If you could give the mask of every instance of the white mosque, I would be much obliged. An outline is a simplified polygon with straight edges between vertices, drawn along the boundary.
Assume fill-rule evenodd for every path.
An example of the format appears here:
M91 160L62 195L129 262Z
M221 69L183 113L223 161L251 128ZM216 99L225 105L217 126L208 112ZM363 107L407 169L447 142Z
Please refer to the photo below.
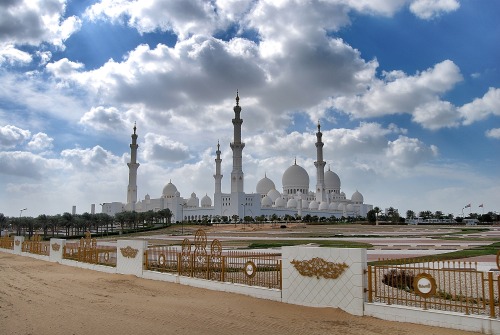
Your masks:
M257 183L255 193L245 193L242 154L245 144L241 140L241 128L243 121L240 116L242 110L239 104L239 96L237 92L236 99L236 105L233 109L235 116L232 120L234 128L234 136L230 146L233 152L233 160L231 176L231 193L222 193L221 186L222 175L221 170L220 143L217 144L215 163L215 175L214 196L213 201L207 194L200 200L194 192L188 199L182 197L174 184L170 181L164 187L160 197L153 199L147 194L143 200L137 201L137 170L139 166L137 162L137 142L136 125L133 129L131 148L131 159L128 164L129 170L129 181L127 193L127 203L115 202L102 204L102 212L111 215L124 211L132 211L143 212L151 210L156 211L168 208L173 214L172 221L189 221L226 216L231 220L235 214L240 218L247 216L255 217L262 216L270 219L274 214L281 218L288 214L294 217L298 215L302 217L308 215L322 217L351 217L364 216L374 207L365 203L362 194L356 190L349 199L341 189L341 182L339 176L329 169L325 172L326 163L323 159L323 148L322 135L319 122L316 137L316 153L317 159L314 163L316 170L316 184L315 191L310 191L310 178L305 169L295 163L284 172L282 178L282 193L277 190L274 182L266 176Z

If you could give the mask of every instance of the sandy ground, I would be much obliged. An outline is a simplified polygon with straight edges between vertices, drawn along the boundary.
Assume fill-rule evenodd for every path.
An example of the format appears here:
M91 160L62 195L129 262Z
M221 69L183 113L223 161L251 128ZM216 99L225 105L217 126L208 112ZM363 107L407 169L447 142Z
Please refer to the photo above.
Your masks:
M356 317L337 309L305 307L258 299L236 294L217 292L169 283L141 279L136 277L95 272L0 252L0 334L66 335L71 334L131 334L253 334L324 334L361 335L382 334L386 335L405 334L476 334L474 333L405 323L391 322L368 317Z

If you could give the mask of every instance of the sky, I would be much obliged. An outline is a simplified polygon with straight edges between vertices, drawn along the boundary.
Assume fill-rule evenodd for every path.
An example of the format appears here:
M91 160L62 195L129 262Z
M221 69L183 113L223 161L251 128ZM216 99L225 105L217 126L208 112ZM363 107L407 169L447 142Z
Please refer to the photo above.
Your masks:
M500 211L500 28L498 24L499 2L492 0L199 0L136 0L9 0L0 3L0 213L12 217L63 214L76 206L79 215L104 202L126 202L131 135L136 123L138 138L138 197L160 198L164 186L171 180L186 199L194 192L200 198L207 194L213 198L216 147L220 142L224 193L230 191L232 120L237 89L242 109L243 165L246 192L251 193L266 174L281 192L283 172L295 161L309 172L312 190L315 185L316 135L318 120L322 128L326 166L338 174L348 199L358 189L366 203L383 208L394 207L404 216L407 210L440 212L457 215Z

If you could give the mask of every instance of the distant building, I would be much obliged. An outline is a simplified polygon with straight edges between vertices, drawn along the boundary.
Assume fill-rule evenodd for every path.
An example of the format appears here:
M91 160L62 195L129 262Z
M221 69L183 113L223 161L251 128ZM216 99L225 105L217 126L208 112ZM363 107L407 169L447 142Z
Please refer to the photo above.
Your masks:
M341 189L341 182L339 176L329 169L325 172L326 163L323 159L323 149L322 134L318 122L316 137L316 153L317 159L314 164L316 168L316 184L314 192L310 190L309 176L306 170L295 162L282 175L282 193L277 190L273 181L265 176L257 183L255 193L245 193L242 154L245 144L241 140L241 128L243 121L240 115L239 94L236 98L236 104L233 109L235 116L232 120L234 128L233 140L230 144L233 154L233 162L231 174L231 193L223 193L221 189L222 176L220 143L215 153L214 195L212 200L207 194L200 199L194 192L189 198L183 198L171 180L164 187L160 197L152 199L148 193L143 200L137 200L137 170L139 166L137 162L137 129L134 124L131 147L131 159L128 164L129 170L129 182L127 192L127 203L114 202L102 204L102 212L112 215L122 211L132 211L143 212L151 210L156 211L168 208L173 214L172 221L191 220L200 220L204 217L226 216L230 218L235 214L240 218L247 216L256 217L262 215L269 219L275 214L279 217L283 217L287 214L293 216L302 216L308 215L322 217L348 217L365 216L369 210L373 209L372 205L364 204L363 195L356 190L349 199Z

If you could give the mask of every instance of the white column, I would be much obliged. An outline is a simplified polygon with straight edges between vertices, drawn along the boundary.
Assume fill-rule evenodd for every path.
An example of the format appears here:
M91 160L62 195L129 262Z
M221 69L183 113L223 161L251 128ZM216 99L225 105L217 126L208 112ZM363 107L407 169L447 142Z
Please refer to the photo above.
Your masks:
M61 262L63 258L63 252L66 241L65 239L50 238L49 255L49 260L52 262L56 262L61 263Z
M130 274L138 276L142 276L143 266L143 260L144 252L147 248L147 241L135 240L117 240L117 261L116 272L120 274Z
M25 238L24 236L15 236L14 239L14 253L17 254L21 254L22 250L22 243L24 242Z

